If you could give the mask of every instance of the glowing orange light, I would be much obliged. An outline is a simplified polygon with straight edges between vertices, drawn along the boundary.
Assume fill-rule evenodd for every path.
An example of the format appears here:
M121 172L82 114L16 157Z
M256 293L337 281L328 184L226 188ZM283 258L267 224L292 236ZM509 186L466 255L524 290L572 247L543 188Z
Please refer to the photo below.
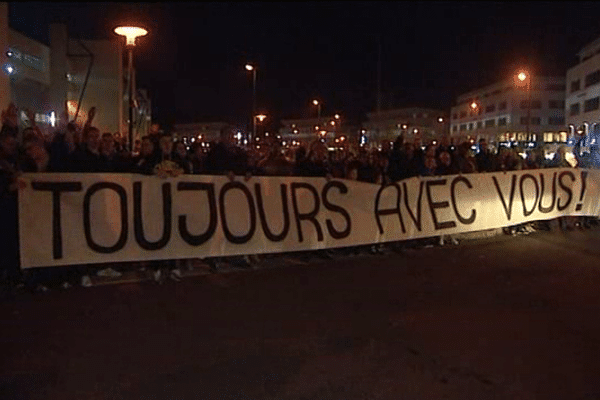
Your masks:
M122 26L114 29L114 32L118 34L126 37L126 45L131 46L135 46L135 39L141 36L145 36L148 32L146 29L138 27L128 26Z

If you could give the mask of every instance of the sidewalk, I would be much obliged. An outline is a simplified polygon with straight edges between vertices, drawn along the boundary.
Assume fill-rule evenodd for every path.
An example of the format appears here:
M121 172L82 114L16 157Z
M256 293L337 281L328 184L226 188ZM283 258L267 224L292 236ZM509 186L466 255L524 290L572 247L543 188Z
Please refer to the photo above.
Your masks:
M211 271L209 264L200 259L191 259L187 264L181 259L180 271L183 279L192 277L241 271L245 270L249 271L261 269L279 268L291 265L306 265L316 262L326 262L327 260L310 251L302 254L297 253L289 254L285 253L260 255L256 263L248 266L241 266L231 262L226 258L221 259L216 271ZM121 277L103 277L94 275L90 276L93 286L135 283L153 281L152 268L141 268L137 269L123 268ZM459 243L476 241L490 239L505 235L502 228L493 229L453 235ZM360 257L371 259L394 253L393 248L384 247L379 254L374 254L364 251L357 255L338 249L332 249L329 254L331 260L353 259ZM558 229L557 222L552 221L553 230ZM164 280L170 280L167 275Z

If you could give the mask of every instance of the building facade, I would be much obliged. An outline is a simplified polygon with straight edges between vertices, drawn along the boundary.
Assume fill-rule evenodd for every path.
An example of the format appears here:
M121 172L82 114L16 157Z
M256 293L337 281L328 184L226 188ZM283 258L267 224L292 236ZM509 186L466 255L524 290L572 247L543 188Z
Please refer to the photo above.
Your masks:
M566 80L567 80L566 109L566 119L571 135L577 131L582 134L586 134L590 139L600 140L600 96L600 37L598 39L584 47L577 55L579 59L579 63L567 71Z
M425 144L439 139L448 134L449 119L447 113L440 110L425 108L403 108L369 113L367 115L368 120L363 124L361 143L368 143L372 146L381 146L386 142L393 142L400 135L404 136L405 141L419 141Z
M181 141L188 146L198 142L204 147L209 148L212 142L225 141L229 141L237 144L242 145L244 137L241 130L236 130L234 126L224 122L207 122L205 123L198 123L176 124L174 125L171 133L175 141Z
M283 145L287 147L292 146L303 146L308 145L315 140L321 140L331 145L336 143L345 142L350 143L357 142L359 137L359 128L350 124L345 123L339 114L330 116L323 116L319 118L295 119L288 119L280 121L279 137Z
M564 143L567 139L567 131L565 117L565 77L529 77L521 83L516 77L460 95L451 109L450 124L450 136L454 142L473 141L483 138L493 144L514 144L527 145L545 143Z
M93 124L103 132L119 133L123 137L128 137L128 102L126 97L127 79L126 69L124 65L122 37L116 37L110 40L77 40L68 36L67 27L63 24L54 24L50 26L49 45L41 43L10 28L8 18L8 8L6 3L0 3L0 46L2 46L0 81L0 102L3 110L12 102L19 108L19 122L23 127L29 124L25 110L29 110L34 113L37 124L46 133L51 133L61 122L66 103L70 121L85 121L90 107L96 107L96 116ZM134 138L140 138L147 130L151 119L148 95L136 98L136 109L134 113Z

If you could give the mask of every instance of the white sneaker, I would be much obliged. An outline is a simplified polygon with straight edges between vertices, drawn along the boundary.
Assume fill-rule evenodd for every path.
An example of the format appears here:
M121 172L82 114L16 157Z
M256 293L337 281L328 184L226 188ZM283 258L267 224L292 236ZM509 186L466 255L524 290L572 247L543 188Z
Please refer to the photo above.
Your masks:
M159 282L160 284L161 278L161 271L160 269L153 272L153 278L155 282Z
M123 274L111 268L107 268L97 272L97 276L106 277L113 277L111 278L121 277L122 275Z
M451 240L453 245L459 245L459 241L455 238L452 238Z
M36 288L37 291L44 293L48 292L49 290L46 286L42 285L38 285Z
M90 287L92 286L92 282L90 276L86 275L82 277L81 285L84 287Z
M122 273L111 268L108 268L108 276L111 277L115 278L123 276L122 275Z
M179 269L173 269L175 270L171 270L170 275L169 275L171 279L177 282L180 282L182 277L181 273Z

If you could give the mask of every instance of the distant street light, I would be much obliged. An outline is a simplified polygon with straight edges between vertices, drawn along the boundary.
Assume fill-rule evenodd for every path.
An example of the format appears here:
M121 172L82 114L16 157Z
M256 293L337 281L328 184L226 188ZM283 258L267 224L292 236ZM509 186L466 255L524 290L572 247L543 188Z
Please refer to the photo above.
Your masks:
M316 99L312 101L313 105L317 106L317 113L318 119L317 117L317 122L320 126L321 107L321 103L317 100Z
M129 108L128 134L130 151L133 152L134 148L133 125L134 84L133 79L133 49L135 46L135 39L141 36L145 36L148 32L146 29L132 26L121 26L114 29L115 33L122 36L125 36L126 40L126 46L128 50L128 85L129 94L128 98Z
M266 115L262 114L257 114L259 115L255 115L253 119L255 124L256 130L254 133L258 141L258 137L259 139L258 130L258 123L256 123L257 119L259 123L262 123L267 117ZM268 132L265 132L265 128L263 127L264 136L268 137L269 136Z
M253 127L253 136L256 136L256 121L254 117L256 114L256 68L254 65L250 64L246 64L245 66L246 70L247 70L252 72L253 80L253 85L252 83L253 91L253 100L252 111L253 119L252 117Z

